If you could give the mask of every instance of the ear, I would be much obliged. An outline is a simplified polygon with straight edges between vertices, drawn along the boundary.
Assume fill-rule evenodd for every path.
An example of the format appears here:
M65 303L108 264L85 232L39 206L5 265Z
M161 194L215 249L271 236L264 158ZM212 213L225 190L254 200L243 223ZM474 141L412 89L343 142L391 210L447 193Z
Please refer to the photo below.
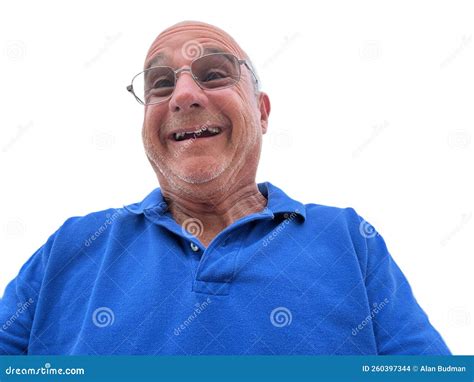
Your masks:
M262 134L266 134L268 127L268 120L271 108L270 100L267 94L263 92L260 92L258 101L259 103L260 117L260 121L262 129Z

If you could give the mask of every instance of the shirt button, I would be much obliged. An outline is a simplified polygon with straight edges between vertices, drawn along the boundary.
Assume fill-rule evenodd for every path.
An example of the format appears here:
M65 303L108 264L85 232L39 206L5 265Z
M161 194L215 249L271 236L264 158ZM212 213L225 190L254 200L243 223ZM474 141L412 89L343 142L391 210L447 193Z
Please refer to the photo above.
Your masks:
M192 251L196 252L199 251L199 247L194 243L192 242L191 241L190 246L192 250Z

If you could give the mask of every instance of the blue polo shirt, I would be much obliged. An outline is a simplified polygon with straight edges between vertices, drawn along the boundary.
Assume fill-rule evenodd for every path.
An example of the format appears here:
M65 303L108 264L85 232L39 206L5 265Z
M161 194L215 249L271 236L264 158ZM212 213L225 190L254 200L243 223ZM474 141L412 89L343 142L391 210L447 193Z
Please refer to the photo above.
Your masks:
M16 278L9 283L0 302L0 354L177 354L182 355L215 354L243 355L248 354L356 354L360 355L399 354L448 355L449 350L416 300L406 279L389 253L381 235L353 209L301 203L290 198L281 190L267 182L258 185L268 204L263 210L240 219L219 233L206 248L192 235L202 229L199 221L188 221L186 229L174 222L159 188L151 192L142 202L68 219L24 265Z

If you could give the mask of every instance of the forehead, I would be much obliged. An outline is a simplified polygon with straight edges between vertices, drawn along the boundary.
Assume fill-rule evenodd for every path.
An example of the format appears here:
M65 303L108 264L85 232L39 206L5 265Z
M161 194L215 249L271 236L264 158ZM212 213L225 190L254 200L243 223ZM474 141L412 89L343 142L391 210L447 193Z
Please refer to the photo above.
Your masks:
M230 53L226 49L215 46L198 46L200 47L190 45L188 50L190 51L187 58L192 59L199 57L203 55L214 53ZM145 70L151 67L156 66L162 65L167 66L172 65L173 61L173 56L165 51L162 51L157 53L146 62L144 68ZM182 56L186 56L186 52L183 52Z
M245 53L230 35L218 28L211 25L203 24L185 24L172 27L166 30L159 35L152 44L147 54L145 62L145 68L163 63L168 64L175 62L180 62L189 61L204 54L222 52L227 52L235 55L239 58L245 58Z

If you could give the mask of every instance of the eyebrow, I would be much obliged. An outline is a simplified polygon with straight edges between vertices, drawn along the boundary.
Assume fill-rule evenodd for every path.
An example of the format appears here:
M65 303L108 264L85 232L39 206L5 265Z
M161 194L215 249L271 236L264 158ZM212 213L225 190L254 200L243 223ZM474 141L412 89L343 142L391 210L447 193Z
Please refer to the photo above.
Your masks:
M149 69L150 67L164 65L166 66L167 56L161 53L159 53L152 58L146 65L144 69ZM215 53L231 53L220 48L214 47L204 47L202 51L202 55L210 54Z

